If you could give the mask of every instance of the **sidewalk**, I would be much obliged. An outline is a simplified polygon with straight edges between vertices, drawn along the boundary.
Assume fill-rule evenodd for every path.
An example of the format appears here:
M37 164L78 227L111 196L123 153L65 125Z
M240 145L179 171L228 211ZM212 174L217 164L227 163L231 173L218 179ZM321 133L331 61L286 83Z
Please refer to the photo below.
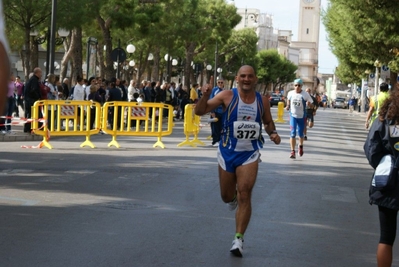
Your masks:
M0 142L4 142L23 141L39 141L43 140L43 136L27 133L26 134L23 130L24 121L20 121L18 117L12 118L13 124L11 127L11 134L4 134L0 133Z

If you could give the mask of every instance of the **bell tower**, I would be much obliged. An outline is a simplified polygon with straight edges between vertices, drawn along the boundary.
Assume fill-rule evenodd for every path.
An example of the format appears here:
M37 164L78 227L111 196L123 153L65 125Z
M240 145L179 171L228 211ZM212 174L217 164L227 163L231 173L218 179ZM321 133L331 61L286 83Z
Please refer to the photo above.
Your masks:
M315 46L318 47L319 42L320 20L320 14L321 0L300 0L299 26L298 33L298 41L303 42L314 42L318 45Z
M298 41L291 42L291 47L299 50L299 58L297 76L303 80L304 84L304 88L309 88L316 91L319 84L318 73L318 60L319 42L320 18L321 0L299 0L300 3L299 8Z

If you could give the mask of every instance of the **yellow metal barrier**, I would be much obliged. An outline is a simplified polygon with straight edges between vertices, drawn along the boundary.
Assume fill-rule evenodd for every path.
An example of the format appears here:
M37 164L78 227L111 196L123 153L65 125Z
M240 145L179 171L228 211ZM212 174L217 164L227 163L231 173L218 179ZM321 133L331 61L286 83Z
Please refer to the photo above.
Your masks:
M186 140L181 143L177 145L179 147L187 145L189 146L196 147L198 143L200 145L205 145L203 142L198 139L198 134L200 130L200 117L196 115L195 116L194 109L195 105L193 104L189 104L185 106L184 127L184 133L186 136ZM194 135L194 139L190 141L190 139L189 141L190 135Z
M86 141L81 144L80 147L89 146L93 149L95 147L90 140L90 136L98 133L100 129L101 106L99 103L90 101L70 101L50 100L36 101L32 111L32 129L35 134L43 136L43 140L40 147L45 146L50 149L54 148L49 142L51 136L86 136ZM38 119L43 118L44 122L43 125ZM69 124L70 122L74 123L70 130ZM64 121L65 125L62 125Z
M152 136L157 137L157 141L152 147L157 147L166 148L161 140L161 136L166 136L172 134L173 122L173 106L159 103L142 103L119 101L105 103L103 107L102 131L112 136L112 141L107 145L119 148L120 146L116 140L116 136ZM167 121L163 121L163 116L167 111Z
M279 102L278 104L277 119L274 121L279 123L283 123L287 122L283 119L284 113L284 104L283 102Z

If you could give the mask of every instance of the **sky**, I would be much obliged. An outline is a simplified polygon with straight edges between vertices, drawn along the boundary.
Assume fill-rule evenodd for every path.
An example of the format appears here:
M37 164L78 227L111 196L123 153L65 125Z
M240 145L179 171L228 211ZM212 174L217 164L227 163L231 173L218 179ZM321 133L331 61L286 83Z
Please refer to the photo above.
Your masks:
M297 41L298 39L299 6L301 0L234 0L236 8L252 8L259 9L261 13L265 13L273 15L273 26L275 29L286 30L292 30L293 36L293 41ZM335 56L329 48L326 31L322 22L320 22L319 52L319 73L328 74L332 74L338 65L338 62ZM326 9L328 4L328 0L321 0L321 8ZM230 3L230 0L226 1Z

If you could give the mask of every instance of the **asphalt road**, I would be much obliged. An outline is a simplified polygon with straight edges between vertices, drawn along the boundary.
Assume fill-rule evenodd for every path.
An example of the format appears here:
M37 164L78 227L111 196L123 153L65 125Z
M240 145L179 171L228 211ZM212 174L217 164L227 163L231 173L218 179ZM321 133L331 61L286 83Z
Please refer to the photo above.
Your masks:
M234 234L234 215L220 199L217 173L216 150L206 138L211 132L205 124L198 137L208 145L201 147L176 147L185 139L181 122L177 122L172 135L163 138L165 149L151 147L157 140L151 137L118 137L121 148L107 147L111 136L97 135L92 138L95 149L78 147L85 140L80 137L62 137L50 139L54 149L23 149L22 145L37 145L37 141L9 142L1 143L0 226L1 231L0 254L0 266L63 266L113 266L117 267L176 266L244 266L303 267L338 266L359 267L376 266L375 253L379 237L377 207L368 205L368 188L372 171L365 158L362 149L367 132L363 129L364 115L349 116L348 110L327 109L318 111L313 129L309 130L303 157L293 160L289 158L289 127L287 123L276 125L283 141L278 147L268 140L262 152L258 178L253 194L253 215L245 237L243 258L234 258L229 252ZM394 264L399 265L399 254L396 246ZM278 109L273 107L274 119Z

